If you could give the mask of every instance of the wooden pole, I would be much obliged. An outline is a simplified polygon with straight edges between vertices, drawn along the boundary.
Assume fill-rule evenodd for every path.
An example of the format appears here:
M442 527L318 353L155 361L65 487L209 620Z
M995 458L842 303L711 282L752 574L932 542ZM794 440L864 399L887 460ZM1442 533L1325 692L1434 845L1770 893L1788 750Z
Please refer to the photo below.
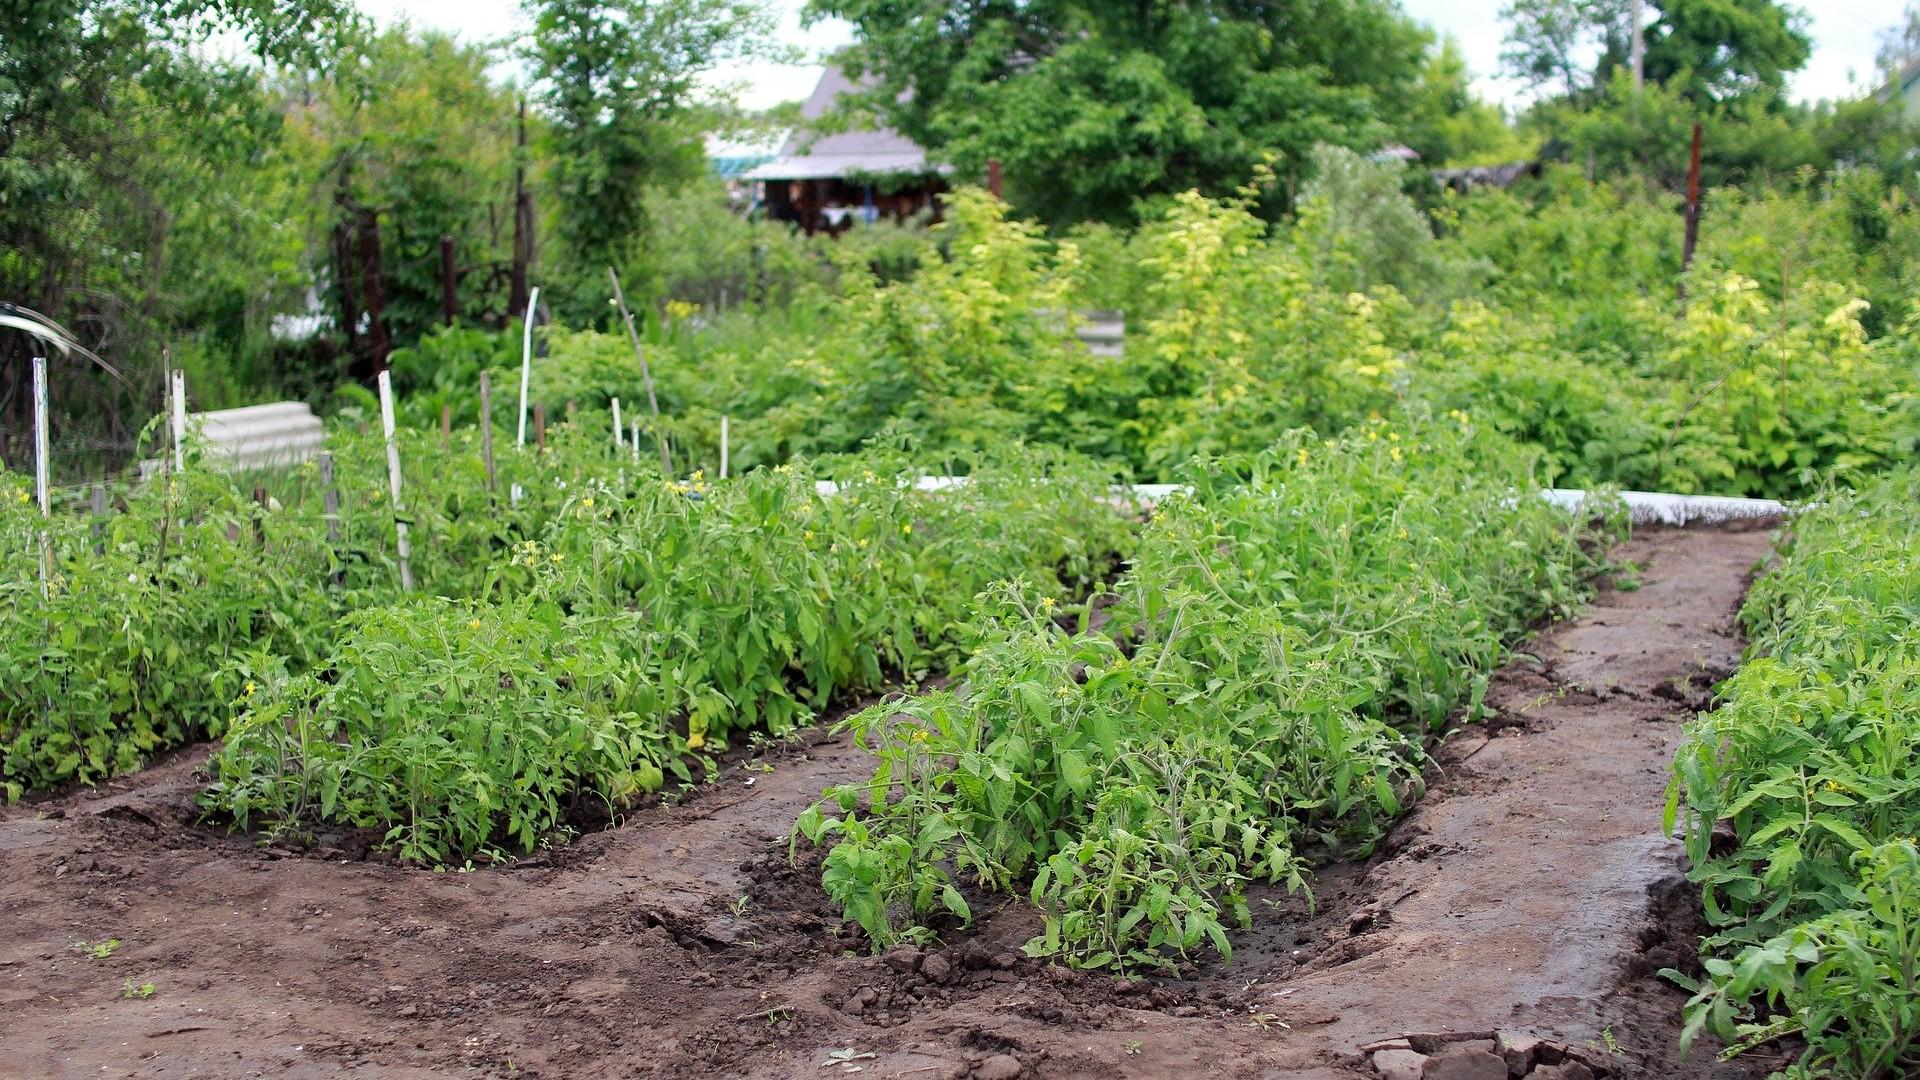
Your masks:
M654 428L659 443L663 469L667 475L671 475L671 465L664 434L660 426L660 412L648 363L631 313L624 299L624 294L615 270L609 265L608 272L618 308L640 366Z
M399 453L395 432L394 409L390 372L383 370L376 375L382 412L382 428L386 443L391 501L395 522L397 559L403 591L412 591L413 581L410 565L410 541L408 527L403 515L402 478Z
M457 277L455 261L453 237L449 234L442 234L439 239L443 318L446 325L452 325L459 314L459 307L457 291Z
M1003 188L1004 184L1002 164L998 158L988 160L987 167L987 183L988 191L997 199L1003 199Z
M1643 0L1630 0L1630 63L1633 88L1637 95L1642 89L1644 77L1644 53Z
M441 422L443 445L450 443L452 423L452 410L450 404L442 406L441 415Z
M90 509L92 517L91 532L94 542L94 552L96 556L103 555L105 546L103 537L104 529L104 521L107 511L107 501L106 490L103 484L96 483L92 487L90 498Z
M323 491L323 519L326 524L330 561L339 564L339 546L341 538L341 521L339 511L339 494L334 482L334 463L330 452L323 451L318 454L318 468ZM344 565L338 565L331 575L332 582L336 587L345 585Z
M537 447L544 449L546 445L546 421L543 403L536 402L533 407L535 434L536 443Z
M1700 202L1700 173L1703 137L1702 125L1696 122L1692 127L1688 177L1682 264L1681 269L1680 299L1684 302L1686 297L1685 275L1689 270L1697 244Z
M266 546L265 521L269 498L266 486L257 483L252 489L252 499L256 507L254 518L254 531L256 542L264 551Z
M494 492L496 485L496 476L493 449L493 426L491 420L490 372L483 370L480 374L480 419L482 452L485 468L488 493Z

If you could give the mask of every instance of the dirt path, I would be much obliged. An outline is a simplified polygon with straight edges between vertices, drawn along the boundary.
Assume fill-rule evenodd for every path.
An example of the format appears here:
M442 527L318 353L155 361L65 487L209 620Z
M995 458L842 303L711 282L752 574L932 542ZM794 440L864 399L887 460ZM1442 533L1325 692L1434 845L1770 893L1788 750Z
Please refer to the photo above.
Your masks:
M1442 750L1432 792L1370 864L1330 868L1313 914L1278 896L1237 939L1235 958L1171 980L1121 984L1015 958L1034 921L1018 904L986 915L974 933L936 954L872 958L840 938L810 869L784 863L786 827L822 786L859 774L866 762L842 741L783 750L672 807L503 869L445 874L260 849L193 824L194 752L102 790L0 815L0 1075L29 1077L445 1076L833 1076L858 1068L867 1076L1370 1076L1397 1056L1369 1057L1363 1046L1410 1035L1401 1063L1432 1050L1427 1076L1493 1076L1472 1040L1504 1032L1547 1038L1546 1049L1517 1054L1539 1077L1745 1075L1671 1056L1676 997L1648 976L1690 951L1676 844L1659 834L1661 793L1679 719L1738 652L1730 618L1767 537L1758 531L1681 530L1644 533L1622 555L1646 565L1638 591L1605 593L1582 619L1554 629L1494 684L1495 720L1464 730ZM111 938L124 944L98 960L72 946ZM122 994L151 981L150 999Z

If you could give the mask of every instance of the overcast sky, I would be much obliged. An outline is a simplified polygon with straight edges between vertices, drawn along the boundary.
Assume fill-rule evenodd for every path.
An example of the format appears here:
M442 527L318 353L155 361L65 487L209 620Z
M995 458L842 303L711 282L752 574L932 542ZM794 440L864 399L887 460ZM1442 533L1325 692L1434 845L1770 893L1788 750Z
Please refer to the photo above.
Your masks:
M1812 100L1849 96L1872 84L1879 35L1901 19L1902 0L1821 0L1812 6L1813 53L1809 64L1791 80L1795 97ZM1524 87L1499 77L1499 56L1504 27L1498 15L1501 0L1402 0L1403 7L1414 17L1460 41L1482 95L1509 105L1519 99ZM361 0L361 6L384 26L403 18L419 26L446 30L474 40L516 34L524 27L517 0ZM740 65L719 75L722 81L740 87L742 104L755 109L807 95L817 77L817 66ZM798 14L805 0L773 0L782 13L781 39L815 57L851 40L850 27L836 21L802 29Z

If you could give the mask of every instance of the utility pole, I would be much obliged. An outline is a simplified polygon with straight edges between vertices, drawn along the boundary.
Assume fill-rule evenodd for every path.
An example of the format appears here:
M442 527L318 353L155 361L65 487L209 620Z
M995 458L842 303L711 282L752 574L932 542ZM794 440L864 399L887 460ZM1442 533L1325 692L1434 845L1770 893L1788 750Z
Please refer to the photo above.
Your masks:
M1630 11L1630 60L1633 87L1637 95L1642 90L1644 76L1644 57L1645 45L1643 27L1643 0L1631 0Z

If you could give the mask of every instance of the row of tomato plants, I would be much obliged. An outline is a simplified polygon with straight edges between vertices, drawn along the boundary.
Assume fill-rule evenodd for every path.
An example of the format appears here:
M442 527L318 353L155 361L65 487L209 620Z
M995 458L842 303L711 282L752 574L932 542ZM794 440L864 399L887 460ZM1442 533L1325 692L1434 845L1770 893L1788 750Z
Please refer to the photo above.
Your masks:
M331 653L302 674L261 667L212 765L215 778L205 800L243 826L285 830L323 821L382 828L404 859L452 862L489 849L529 849L586 801L616 809L674 777L689 782L688 754L721 749L745 731L788 732L833 698L943 666L973 595L1008 571L1030 575L1059 599L1086 588L1124 541L1125 525L1096 469L1058 456L1016 452L1000 463L975 462L966 486L930 495L901 482L905 459L875 450L849 462L837 495L822 495L807 472L782 467L715 484L604 476L575 484L540 538L520 541L492 565L478 597L412 599L348 614L335 629Z
M1750 639L1747 661L1720 689L1723 705L1693 721L1676 761L1668 808L1668 828L1679 818L1712 933L1703 943L1703 979L1667 973L1692 988L1685 1039L1709 1028L1736 1052L1784 1036L1800 1036L1806 1048L1790 1075L1871 1078L1911 1075L1920 1070L1920 811L1920 471L1910 468L1883 477L1857 493L1835 494L1796 519L1783 535L1778 563L1754 585L1740 616Z
M551 452L503 456L500 489L519 483L520 499L487 491L480 459L458 436L408 435L406 520L412 522L417 594L401 594L394 571L392 511L377 443L335 433L339 537L330 539L314 466L272 477L273 498L256 504L241 481L199 466L119 492L97 538L82 515L40 519L17 478L8 478L0 663L0 743L8 798L51 784L123 773L160 748L211 735L227 735L209 801L244 823L287 829L319 818L386 827L408 858L449 860L495 844L527 845L588 790L609 801L657 787L686 751L720 746L739 729L787 729L836 693L876 686L889 674L941 666L974 593L1008 571L1051 579L1064 595L1096 576L1128 532L1096 470L1062 456L1016 451L939 466L976 474L967 487L929 498L899 484L908 456L884 450L721 482L665 480L594 438L557 429ZM44 587L37 566L43 528L55 559ZM841 495L820 496L814 478L837 477Z
M1089 967L1155 965L1205 946L1228 954L1228 926L1248 922L1247 886L1260 881L1304 890L1315 858L1365 852L1421 788L1422 736L1463 705L1477 708L1489 672L1533 621L1577 604L1595 561L1593 531L1530 496L1529 455L1460 416L1399 428L1378 422L1335 442L1299 432L1259 455L1195 466L1189 492L1160 504L1098 624L1064 619L1046 591L1020 581L998 588L985 604L962 680L953 689L872 707L847 722L877 761L871 780L833 788L796 823L796 839L831 845L821 871L827 894L879 944L931 939L941 923L969 918L969 891L1025 892L1044 915L1044 930L1027 949Z

